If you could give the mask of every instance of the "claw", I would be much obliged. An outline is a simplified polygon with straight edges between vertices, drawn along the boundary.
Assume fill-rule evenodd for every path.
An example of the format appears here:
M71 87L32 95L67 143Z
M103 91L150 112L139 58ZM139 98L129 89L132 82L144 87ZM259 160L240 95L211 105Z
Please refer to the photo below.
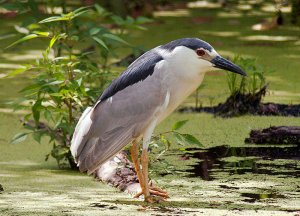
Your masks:
M149 183L149 188L150 196L144 199L146 200L146 201L151 203L156 202L164 201L169 197L168 192L156 186L152 180L150 180ZM143 191L139 191L134 197L135 198L137 198L143 195ZM156 198L156 201L152 201L155 200ZM158 200L159 199L161 200Z

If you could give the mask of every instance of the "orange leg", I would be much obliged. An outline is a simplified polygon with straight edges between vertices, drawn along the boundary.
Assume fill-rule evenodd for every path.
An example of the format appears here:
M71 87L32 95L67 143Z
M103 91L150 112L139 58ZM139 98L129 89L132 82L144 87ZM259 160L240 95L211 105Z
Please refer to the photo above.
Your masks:
M140 166L138 155L139 155L138 143L137 140L134 140L132 143L131 154L132 160L136 171L140 186L141 186L142 192L144 191L144 187L143 189L144 184L144 180Z
M148 162L149 158L148 157L148 153L146 149L143 149L141 157L142 169L141 169L138 157L139 153L138 142L135 140L133 143L131 151L131 155L134 166L137 174L142 191L138 193L133 197L136 198L143 194L146 202L151 202L149 203L158 202L164 200L169 197L167 192L157 187L151 182L149 182L148 177Z
M142 152L141 158L142 166L142 171L144 182L144 188L143 192L145 200L145 201L149 201L150 195L148 181L149 183L148 172L148 159L149 161L147 149L143 149Z

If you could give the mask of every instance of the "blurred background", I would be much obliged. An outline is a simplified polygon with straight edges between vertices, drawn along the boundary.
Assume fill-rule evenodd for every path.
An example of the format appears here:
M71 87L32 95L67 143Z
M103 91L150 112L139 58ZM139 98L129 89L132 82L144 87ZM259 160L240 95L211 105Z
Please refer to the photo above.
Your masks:
M70 140L79 117L86 107L92 105L109 83L140 55L152 48L179 38L196 37L207 41L223 56L238 64L249 74L248 78L242 78L220 70L208 72L201 86L165 121L158 128L152 149L153 153L165 156L161 158L152 157L151 175L161 180L161 185L165 185L177 178L193 178L197 182L216 180L216 186L236 178L236 182L246 179L257 183L246 186L246 194L240 194L239 201L244 197L248 199L282 198L275 210L288 209L295 212L299 203L299 183L295 181L299 173L299 157L300 129L296 127L296 134L292 138L264 139L259 144L285 144L279 148L273 146L266 148L254 147L246 140L252 130L266 128L272 126L299 126L300 105L300 37L300 0L217 0L195 1L173 0L78 0L74 1L68 0L0 0L0 167L0 185L13 195L5 195L5 200L14 206L5 210L6 214L20 211L19 207L13 205L15 196L19 203L27 199L24 194L13 194L20 191L53 193L48 201L62 194L63 190L70 192L73 184L83 190L87 187L91 190L104 187L77 173L75 165L69 150ZM287 186L274 191L270 190L274 184L263 186L259 190L255 187L263 175L266 181ZM23 206L26 212L47 214L45 210L29 209L33 206L29 203ZM203 153L191 154L189 148L196 148ZM203 196L204 200L197 203L207 207L207 203ZM175 183L173 194L180 194ZM283 199L294 200L289 205ZM105 188L108 194L113 193L111 189ZM285 145L298 143L298 147ZM214 184L210 190L217 191ZM187 204L178 204L185 208ZM244 209L250 208L245 204ZM233 198L230 202L237 201ZM63 208L63 204L57 208Z

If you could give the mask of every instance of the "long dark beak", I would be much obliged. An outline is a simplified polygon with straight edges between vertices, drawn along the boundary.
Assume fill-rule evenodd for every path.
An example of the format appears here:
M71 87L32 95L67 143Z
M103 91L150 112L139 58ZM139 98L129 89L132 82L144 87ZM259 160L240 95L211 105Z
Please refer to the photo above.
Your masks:
M211 63L214 64L214 67L222 69L229 71L245 76L247 76L247 74L238 66L220 56L218 56L211 60Z

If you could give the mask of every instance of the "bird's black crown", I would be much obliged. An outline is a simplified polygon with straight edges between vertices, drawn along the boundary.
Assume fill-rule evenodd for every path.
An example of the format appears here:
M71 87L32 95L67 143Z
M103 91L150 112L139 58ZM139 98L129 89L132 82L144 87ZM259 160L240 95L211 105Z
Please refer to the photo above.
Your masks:
M180 46L184 46L191 49L195 50L198 48L203 48L209 51L213 50L212 49L212 46L208 43L204 41L197 38L181 38L183 39L178 39L170 42L166 44L161 46L161 48L166 49L170 51L171 51L177 47Z

